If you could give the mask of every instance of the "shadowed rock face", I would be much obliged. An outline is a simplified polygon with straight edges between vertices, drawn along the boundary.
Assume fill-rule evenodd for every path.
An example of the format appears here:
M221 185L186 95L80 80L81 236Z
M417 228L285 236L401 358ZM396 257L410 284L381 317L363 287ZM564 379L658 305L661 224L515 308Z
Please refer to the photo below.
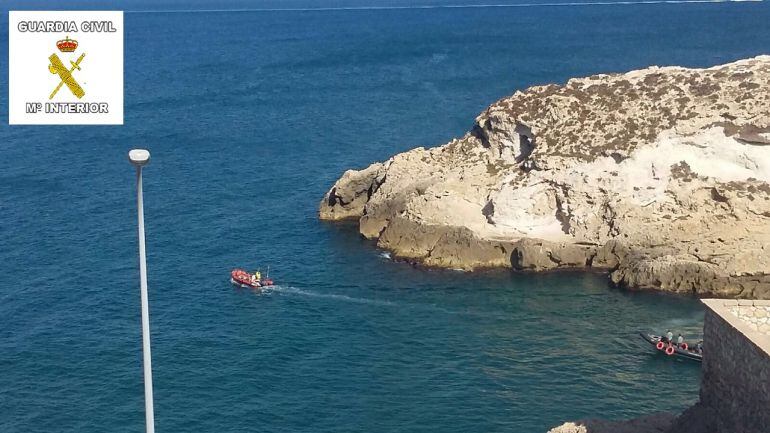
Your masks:
M359 219L360 232L397 256L429 265L467 269L502 266L535 271L559 268L591 267L609 270L616 285L735 297L770 298L770 115L770 56L762 56L708 69L658 68L569 80L565 85L536 86L494 103L477 118L474 128L465 136L433 149L417 148L359 171L347 170L320 203L319 216L325 220Z

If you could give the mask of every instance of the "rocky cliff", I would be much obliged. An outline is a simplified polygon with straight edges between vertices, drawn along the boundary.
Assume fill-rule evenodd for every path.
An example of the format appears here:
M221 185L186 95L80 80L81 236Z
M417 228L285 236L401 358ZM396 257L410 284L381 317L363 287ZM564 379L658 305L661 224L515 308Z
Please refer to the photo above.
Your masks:
M655 67L624 73L572 79L562 85L535 86L494 103L477 117L474 127L465 136L433 149L417 148L358 171L348 170L333 186L320 203L319 216L323 220L359 219L360 232L400 258L435 266L469 269L484 267L510 267L523 270L587 267L607 269L617 285L735 297L770 298L770 55L705 69Z

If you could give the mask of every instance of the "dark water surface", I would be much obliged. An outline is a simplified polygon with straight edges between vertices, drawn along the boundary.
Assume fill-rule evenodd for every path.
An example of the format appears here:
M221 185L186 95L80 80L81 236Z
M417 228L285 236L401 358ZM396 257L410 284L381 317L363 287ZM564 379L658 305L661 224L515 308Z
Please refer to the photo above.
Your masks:
M698 398L699 366L654 355L633 332L638 329L679 329L695 334L702 325L702 306L694 299L610 289L604 276L578 273L518 275L503 271L477 274L422 270L391 261L348 226L324 224L316 220L316 206L326 189L344 171L419 145L437 145L465 132L485 105L522 87L598 72L621 71L652 64L711 65L770 51L770 12L764 3L558 6L552 7L243 12L125 13L125 127L8 127L5 99L0 111L0 432L140 432L144 427L133 173L125 157L129 148L146 145L153 153L145 178L157 430L161 432L359 432L541 432L563 420L589 416L624 418L659 410L681 410ZM127 2L125 9L208 9L288 6L365 5L359 2L143 2ZM234 266L267 266L280 285L263 295L230 287L227 273ZM61 3L17 2L4 6L0 26L7 26L7 9L62 8ZM7 32L0 32L0 58L7 59ZM7 68L3 62L0 87L7 88ZM99 9L97 1L75 6Z

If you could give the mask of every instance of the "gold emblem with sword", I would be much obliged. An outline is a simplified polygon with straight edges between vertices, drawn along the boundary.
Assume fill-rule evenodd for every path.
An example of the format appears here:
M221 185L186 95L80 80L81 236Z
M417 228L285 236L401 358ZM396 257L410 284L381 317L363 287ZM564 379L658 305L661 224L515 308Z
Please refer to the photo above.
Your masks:
M58 74L60 81L56 88L52 92L49 97L49 100L55 96L62 86L66 84L70 91L80 100L86 93L72 75L75 69L81 70L80 65L85 56L83 52L75 62L70 61L72 66L69 70L55 53L49 57L50 65L48 66L49 70L52 74ZM76 49L78 45L77 41L67 38L57 42L57 46L61 52L72 52Z

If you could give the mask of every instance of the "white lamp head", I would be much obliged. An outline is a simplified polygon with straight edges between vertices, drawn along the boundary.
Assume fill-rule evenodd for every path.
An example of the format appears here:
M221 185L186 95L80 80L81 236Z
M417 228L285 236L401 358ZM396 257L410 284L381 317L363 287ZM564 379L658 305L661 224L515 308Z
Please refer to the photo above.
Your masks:
M135 165L140 167L145 165L149 162L150 154L148 150L144 149L133 149L129 152L128 156L131 163Z

